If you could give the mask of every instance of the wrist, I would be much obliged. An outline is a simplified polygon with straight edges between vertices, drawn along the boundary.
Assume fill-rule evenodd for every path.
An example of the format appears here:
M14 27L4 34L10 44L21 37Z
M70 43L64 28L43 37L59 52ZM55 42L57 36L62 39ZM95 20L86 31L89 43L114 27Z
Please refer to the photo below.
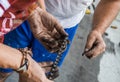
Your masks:
M37 19L35 18L38 13L38 15L42 12L44 11L40 8L38 7L31 13L29 14L31 15L29 15L27 20L29 21L33 21L33 19Z
M105 31L105 30L99 27L97 28L98 27L94 28L90 31L95 32L96 32L101 35L103 35Z
M18 69L15 70L18 72L26 72L28 69L31 59L30 55L31 57L32 55L32 53L30 49L28 48L20 48L22 49L18 49L22 54L23 57L22 58L20 66Z
M103 35L107 28L106 24L102 25L104 24L94 24L93 22L92 28L93 26L92 31L95 31L102 35Z
M19 68L21 65L23 57L22 53L18 50L17 49L17 53L18 55L16 57L17 61L15 61L14 65L11 65L11 68L15 70L19 69Z
M96 36L101 36L101 38L103 34L99 31L97 30L91 30L90 34L94 34Z
M1 43L0 44L0 67L7 68L15 69L19 68L22 57L22 55L18 50L5 45ZM6 53L6 51L7 51L7 52Z
M30 5L28 9L27 8L29 15L33 13L34 11L38 6L36 3L32 3L34 4Z

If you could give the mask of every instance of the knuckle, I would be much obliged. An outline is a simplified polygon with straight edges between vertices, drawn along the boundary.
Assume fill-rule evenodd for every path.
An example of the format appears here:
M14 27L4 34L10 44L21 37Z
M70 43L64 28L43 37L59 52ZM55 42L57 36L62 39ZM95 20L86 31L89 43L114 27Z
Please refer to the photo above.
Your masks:
M89 49L92 47L92 42L90 41L89 40L86 44L86 48Z
M99 51L94 51L93 55L95 56L99 54L101 52Z
M106 44L105 43L101 43L99 46L102 48L100 49L105 49L106 48Z
M87 44L85 48L85 50L89 50L91 46L90 44Z
M101 52L104 52L106 49L106 47L105 44L101 50Z
M107 47L105 43L104 45L104 49Z
M104 53L106 49L104 47L103 51Z
M92 56L93 55L93 51L88 51L90 52L86 52L86 56Z
M94 56L96 56L100 54L101 53L101 49L96 49L94 52Z
M94 58L100 55L101 53L101 51L97 51L99 52L95 52L93 56L93 58Z
M94 38L95 37L91 34L89 35L88 36L87 40L93 40Z
M103 44L102 47L103 50L107 49L106 48L106 44Z

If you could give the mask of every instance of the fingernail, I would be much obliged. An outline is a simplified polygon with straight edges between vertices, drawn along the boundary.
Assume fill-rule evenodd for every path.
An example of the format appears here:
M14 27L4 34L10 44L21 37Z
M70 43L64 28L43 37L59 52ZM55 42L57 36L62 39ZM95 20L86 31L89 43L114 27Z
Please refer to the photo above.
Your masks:
M86 52L90 49L85 49L85 53Z
M85 50L82 54L83 57L87 51L88 53L89 49L85 49Z

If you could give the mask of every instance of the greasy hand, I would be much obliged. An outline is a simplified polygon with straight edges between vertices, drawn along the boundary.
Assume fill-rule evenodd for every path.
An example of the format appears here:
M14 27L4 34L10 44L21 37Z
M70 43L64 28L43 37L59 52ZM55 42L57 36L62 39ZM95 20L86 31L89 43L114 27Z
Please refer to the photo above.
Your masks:
M106 44L105 43L103 39L102 34L97 31L91 31L89 35L88 36L86 45L83 55L87 55L85 56L88 57L90 60L90 58L98 56L100 54L105 51Z
M29 63L28 70L25 72L19 73L20 77L19 82L53 82L49 80L48 80L45 75L45 73L39 65L40 64L37 64L30 56L28 57Z
M59 48L60 44L61 45L59 41L59 40L63 40L68 36L62 27L54 17L45 11L40 9L41 8L37 8L34 12L35 13L31 15L28 19L28 20L30 24L30 26L34 36L44 45L44 47L51 52L56 52Z

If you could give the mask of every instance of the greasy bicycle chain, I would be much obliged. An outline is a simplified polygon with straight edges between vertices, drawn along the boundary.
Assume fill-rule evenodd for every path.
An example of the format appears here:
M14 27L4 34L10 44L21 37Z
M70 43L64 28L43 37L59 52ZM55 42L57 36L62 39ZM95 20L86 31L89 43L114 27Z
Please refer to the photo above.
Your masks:
M68 43L69 45L69 43L68 39L66 39L63 41L60 40L59 43L61 44L60 47L60 48L57 52L57 56L55 62L52 64L50 72L47 74L47 78L50 80L53 80L59 76L58 71L58 70L57 66L61 59L62 55L62 53L66 50L67 46Z

